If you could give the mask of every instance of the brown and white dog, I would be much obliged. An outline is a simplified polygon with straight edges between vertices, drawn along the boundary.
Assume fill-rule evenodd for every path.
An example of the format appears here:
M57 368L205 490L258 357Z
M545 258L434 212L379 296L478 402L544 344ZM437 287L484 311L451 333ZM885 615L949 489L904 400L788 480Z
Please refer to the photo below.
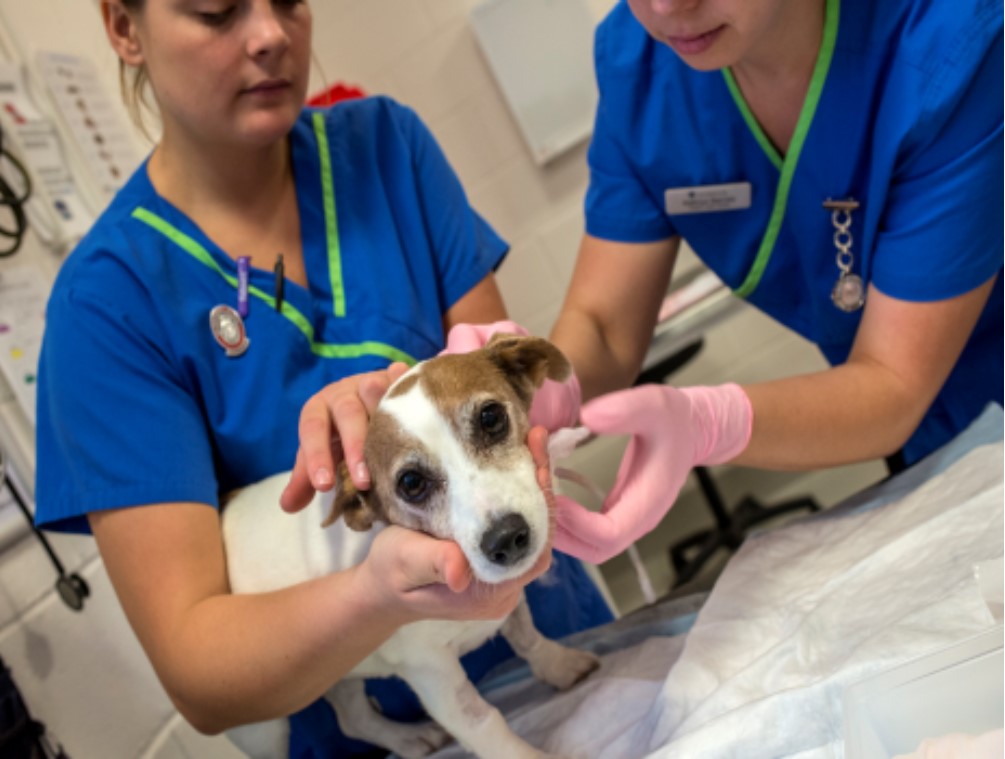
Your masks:
M546 501L537 483L535 467L525 441L529 429L528 412L535 390L547 379L564 380L570 371L567 360L552 344L540 338L496 335L483 349L464 354L440 356L417 365L391 387L371 418L364 455L374 482L370 491L357 492L344 476L332 494L320 494L298 517L282 513L277 502L289 475L278 475L239 492L223 511L223 529L231 587L234 593L267 592L361 563L381 525L397 524L458 542L479 581L497 583L520 576L531 568L548 545L550 520ZM459 663L460 657L500 632L538 678L562 690L571 687L599 665L594 655L564 647L543 637L534 625L524 600L505 620L464 622L429 620L405 625L327 693L345 734L388 748L405 759L427 755L453 737L478 757L508 759L547 756L517 737L497 710L482 699ZM437 724L408 724L391 721L374 710L364 694L362 678L394 676L407 681ZM285 756L286 720L278 720L229 730L228 735L250 756Z

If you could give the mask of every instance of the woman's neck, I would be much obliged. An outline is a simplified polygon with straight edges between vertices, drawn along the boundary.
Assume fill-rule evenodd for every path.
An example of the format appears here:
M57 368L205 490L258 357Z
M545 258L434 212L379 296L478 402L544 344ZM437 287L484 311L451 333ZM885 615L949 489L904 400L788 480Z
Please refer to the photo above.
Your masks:
M748 106L768 137L782 155L787 154L807 95L822 42L825 10L825 0L793 0L780 6L781 10L769 33L763 36L745 57L732 66L732 72Z
M293 182L288 140L284 139L260 149L248 149L230 145L205 147L176 136L166 129L164 136L152 154L148 167L150 178L159 194L191 216L196 209L209 210L238 211L251 215L259 209L272 208Z
M823 36L826 0L791 0L780 5L779 15L773 22L770 29L748 52L743 58L731 67L737 81L744 81L757 86L793 86L799 83L808 84L813 72Z

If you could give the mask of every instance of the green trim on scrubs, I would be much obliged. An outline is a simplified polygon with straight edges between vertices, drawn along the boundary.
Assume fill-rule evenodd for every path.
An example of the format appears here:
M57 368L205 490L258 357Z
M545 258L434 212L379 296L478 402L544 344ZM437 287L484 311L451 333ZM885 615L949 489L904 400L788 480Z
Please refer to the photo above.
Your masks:
M315 341L314 329L309 319L284 299L280 312L301 331L307 339L313 353L323 358L355 358L367 355L373 355L413 365L417 363L416 359L405 352L384 343L372 341L350 344L319 343ZM154 213L142 207L138 207L132 212L132 216L163 235L197 260L218 274L236 290L238 286L237 278L223 270L204 246ZM275 300L273 296L253 286L249 286L248 293L265 302L270 308L275 309Z
M744 100L731 71L726 68L723 73L727 86L743 117L769 159L781 172L769 223L753 264L744 281L734 292L739 297L747 297L756 289L771 257L780 230L782 226L792 181L806 137L814 117L831 63L838 30L840 11L840 0L827 0L825 23L821 46L804 103L784 161L766 136Z
M342 273L341 255L330 154L324 113L319 111L313 114L313 125L317 141L321 168L320 173L322 189L329 263L329 271L334 315L343 318L346 314L345 294Z

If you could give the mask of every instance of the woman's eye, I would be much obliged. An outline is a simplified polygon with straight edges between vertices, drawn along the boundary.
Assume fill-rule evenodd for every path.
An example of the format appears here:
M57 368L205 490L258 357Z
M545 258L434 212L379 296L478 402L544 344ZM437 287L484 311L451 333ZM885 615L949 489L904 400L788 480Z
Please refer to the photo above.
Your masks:
M398 493L404 500L414 504L419 503L427 497L430 491L430 483L427 477L415 470L406 470L399 475L396 488Z
M508 432L509 424L508 416L505 409L501 404L494 402L490 402L481 408L479 415L479 424L482 431L486 433L493 439L497 439L502 437Z
M236 7L232 6L222 11L200 11L196 13L197 17L204 23L209 26L222 26L230 19Z

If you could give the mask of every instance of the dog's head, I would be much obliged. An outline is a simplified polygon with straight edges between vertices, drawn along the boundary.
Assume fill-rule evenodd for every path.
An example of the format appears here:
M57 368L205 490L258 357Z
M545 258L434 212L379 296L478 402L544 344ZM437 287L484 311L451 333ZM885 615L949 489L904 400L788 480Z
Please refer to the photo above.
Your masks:
M404 526L459 543L477 578L486 582L499 582L522 574L533 565L547 541L550 524L546 501L537 483L535 467L525 441L529 428L528 413L535 390L547 379L565 380L571 368L558 348L542 338L495 335L483 349L464 354L440 356L417 365L391 387L371 418L364 455L373 480L370 491L356 491L347 476L341 476L326 526L341 516L353 530L368 530L376 521Z

